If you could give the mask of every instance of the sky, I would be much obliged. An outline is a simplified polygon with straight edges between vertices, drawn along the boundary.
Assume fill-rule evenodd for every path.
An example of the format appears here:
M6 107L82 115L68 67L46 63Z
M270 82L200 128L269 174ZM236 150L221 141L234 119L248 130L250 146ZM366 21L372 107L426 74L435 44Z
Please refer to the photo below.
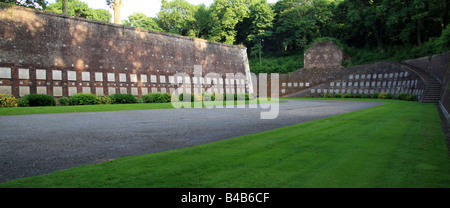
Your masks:
M121 20L125 20L131 15L136 12L140 12L150 17L156 17L156 15L159 11L161 6L161 0L124 0L124 5L121 12ZM106 9L110 11L112 15L114 14L113 10L108 7L105 0L80 0L83 2L87 3L90 8L97 9ZM194 5L204 4L208 6L212 4L214 0L185 0ZM274 3L279 0L266 0L270 3ZM46 0L50 3L54 3L56 0Z

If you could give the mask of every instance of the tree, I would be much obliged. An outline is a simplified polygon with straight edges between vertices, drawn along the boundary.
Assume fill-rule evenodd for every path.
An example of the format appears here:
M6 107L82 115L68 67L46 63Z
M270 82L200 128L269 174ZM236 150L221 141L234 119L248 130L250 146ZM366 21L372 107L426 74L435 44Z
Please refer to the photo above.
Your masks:
M124 3L123 0L106 0L107 5L114 10L114 23L116 24L120 24L121 20L120 19L121 8L122 8Z
M146 29L149 30L160 31L162 32L163 31L159 26L156 18L146 16L145 14L141 13L134 13L128 17L128 20L124 20L123 23L123 25L128 26Z
M222 42L228 44L235 44L237 32L236 28L237 24L242 22L244 18L248 18L249 11L248 7L250 0L215 0L211 7L211 21L212 27L210 36L209 40L217 42Z
M103 9L95 9L89 8L89 7L86 3L82 2L79 0L70 0L67 5L68 15L85 18L90 19L107 22L110 22L112 17L111 13L107 10ZM64 12L62 11L63 5L63 0L56 0L56 2L47 6L45 10L51 12L62 14Z
M62 10L64 15L68 15L68 7L67 0L63 0L62 6Z
M259 55L260 64L262 64L262 60L261 60L263 45L264 40L272 35L272 30L274 15L272 8L268 5L266 0L258 0L250 6L250 12L249 19L251 23L250 28L250 32L246 39L252 44L250 52L251 55Z
M158 19L159 17L161 27L164 31L181 35L192 35L192 31L193 27L192 22L195 22L195 6L191 4L184 0L174 0L172 1L162 0L161 8L158 14Z
M37 8L36 5L40 6L43 9L45 9L47 5L47 4L46 0L0 0L0 2L9 3L10 3L21 6L29 7L33 8Z

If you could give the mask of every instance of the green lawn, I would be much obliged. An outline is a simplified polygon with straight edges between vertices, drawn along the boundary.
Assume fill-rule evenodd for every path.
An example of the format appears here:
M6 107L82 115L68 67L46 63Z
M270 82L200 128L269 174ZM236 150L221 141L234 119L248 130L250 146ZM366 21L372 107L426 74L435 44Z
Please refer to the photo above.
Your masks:
M58 106L36 107L18 107L0 108L0 116L5 115L19 115L42 114L67 113L88 112L118 111L129 110L136 110L159 109L166 109L173 108L172 103L138 103L134 104L121 104L99 105L88 105L66 106ZM206 101L208 102L203 102L202 106L207 107L217 105L222 101ZM259 103L275 102L276 101L264 100L255 101ZM234 101L234 104L241 104L243 101ZM193 102L190 107L195 107ZM228 103L223 102L224 107ZM248 104L249 100L244 103ZM287 102L285 101L279 101L282 102ZM250 102L255 102L254 100Z
M392 100L386 100L384 105L314 121L198 146L152 154L128 157L94 165L88 165L57 172L46 175L14 180L0 185L0 187L227 187L231 188L246 187L412 187L450 187L450 163L445 137L442 132L438 113L434 104L429 104Z

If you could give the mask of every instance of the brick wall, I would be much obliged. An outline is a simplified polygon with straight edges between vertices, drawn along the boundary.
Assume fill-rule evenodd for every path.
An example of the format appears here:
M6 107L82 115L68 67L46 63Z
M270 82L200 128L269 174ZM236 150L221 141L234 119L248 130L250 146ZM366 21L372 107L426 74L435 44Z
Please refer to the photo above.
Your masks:
M71 17L35 10L19 7L9 7L1 6L0 11L0 93L10 93L17 97L32 93L44 93L51 94L56 97L69 96L81 92L89 92L100 95L107 95L115 93L129 93L139 96L152 92L168 92L178 86L178 79L172 76L178 73L185 73L192 77L194 70L194 66L201 67L202 76L215 71L220 77L218 83L225 83L226 74L245 74L248 69L246 47L228 45L171 34L150 31L79 18ZM200 84L200 80L189 79L191 85ZM240 82L237 89L244 90L245 86Z

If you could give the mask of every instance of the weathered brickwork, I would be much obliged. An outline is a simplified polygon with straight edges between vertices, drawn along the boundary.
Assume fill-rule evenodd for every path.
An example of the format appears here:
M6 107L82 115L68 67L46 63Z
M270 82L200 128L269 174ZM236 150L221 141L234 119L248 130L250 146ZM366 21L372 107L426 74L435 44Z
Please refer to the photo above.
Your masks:
M217 82L225 83L226 74L245 74L248 69L247 55L245 47L227 45L182 36L126 27L95 21L72 17L18 7L0 8L0 93L10 93L17 97L32 93L44 93L51 94L56 97L69 96L81 92L88 92L100 95L107 95L115 93L129 93L139 96L152 92L168 92L176 88L179 83L173 75L179 73L185 73L192 77L194 70L194 66L201 67L202 77L211 72L217 73L220 77ZM237 88L240 92L245 92L245 76L243 82L240 78ZM193 87L203 80L189 80Z
M316 68L321 69L328 68L326 69L333 68L340 68L342 64L343 57L343 53L337 45L330 41L324 41L320 42L317 42L306 51L304 57L304 69L311 69Z

